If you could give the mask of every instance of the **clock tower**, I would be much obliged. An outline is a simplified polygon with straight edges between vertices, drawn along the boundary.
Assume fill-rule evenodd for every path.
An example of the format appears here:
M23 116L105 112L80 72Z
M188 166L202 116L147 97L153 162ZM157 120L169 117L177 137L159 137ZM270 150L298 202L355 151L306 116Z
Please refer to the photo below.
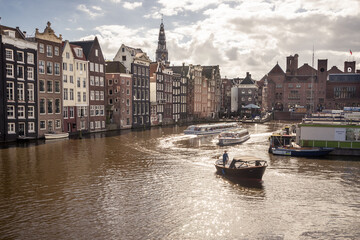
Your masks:
M168 56L168 51L166 47L166 40L164 28L163 19L161 19L160 29L159 33L158 42L158 46L156 52L156 61L159 62L165 62L166 65L169 65Z

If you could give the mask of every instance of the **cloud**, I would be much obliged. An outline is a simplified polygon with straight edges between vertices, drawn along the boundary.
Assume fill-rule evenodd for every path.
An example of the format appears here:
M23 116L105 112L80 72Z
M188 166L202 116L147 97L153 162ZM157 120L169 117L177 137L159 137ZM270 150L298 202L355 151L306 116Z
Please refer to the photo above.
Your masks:
M129 2L125 2L123 5L124 8L132 10L138 7L141 7L142 6L142 2L135 2L131 3Z
M85 6L87 5L81 4L77 6L77 9L87 14L92 18L99 17L97 16L102 16L103 14L104 13L100 11L102 10L101 8L97 6L93 6L91 7L93 10L90 9Z

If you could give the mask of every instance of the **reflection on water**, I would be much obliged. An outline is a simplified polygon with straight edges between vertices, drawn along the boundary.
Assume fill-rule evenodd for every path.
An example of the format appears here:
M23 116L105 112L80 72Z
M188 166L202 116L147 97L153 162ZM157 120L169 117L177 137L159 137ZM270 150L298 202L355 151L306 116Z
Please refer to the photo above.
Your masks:
M185 127L173 127L155 128L145 131L125 131L94 134L81 139L73 139L0 149L0 239L220 239L360 239L359 221L360 207L359 201L360 191L360 161L346 161L347 157L328 157L321 159L310 159L268 155L268 136L283 125L274 123L243 125L249 129L252 138L242 144L225 147L217 146L216 136L197 137L181 134ZM237 155L254 155L268 161L269 165L261 182L235 182L216 174L214 161L226 148L231 158Z

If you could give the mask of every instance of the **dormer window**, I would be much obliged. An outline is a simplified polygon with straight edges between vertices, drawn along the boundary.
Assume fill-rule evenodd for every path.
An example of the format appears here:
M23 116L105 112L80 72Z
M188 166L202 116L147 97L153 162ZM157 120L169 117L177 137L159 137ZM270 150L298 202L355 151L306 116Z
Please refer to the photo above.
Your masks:
M6 35L12 38L15 38L15 31L11 30L4 30L5 35Z
M77 57L82 58L83 56L83 52L81 48L76 48L75 50Z

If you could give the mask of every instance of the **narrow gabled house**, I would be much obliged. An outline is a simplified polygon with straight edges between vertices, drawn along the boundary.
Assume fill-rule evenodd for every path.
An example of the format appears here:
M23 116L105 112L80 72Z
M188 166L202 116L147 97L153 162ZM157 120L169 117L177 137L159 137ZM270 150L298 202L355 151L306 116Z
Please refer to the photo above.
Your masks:
M34 40L38 43L38 86L39 122L39 126L38 135L40 138L44 137L44 133L63 132L62 94L62 57L61 53L62 43L62 35L57 36L51 27L51 23L49 21L43 32L40 32L36 29Z
M73 133L81 131L88 131L89 123L88 119L89 115L89 92L88 88L89 84L88 75L88 63L81 47L76 45L71 44L66 40L63 44L62 58L63 56L63 101L64 131L66 132Z
M132 127L132 76L129 72L128 74L125 67L120 61L107 61L106 64L106 80L107 98L106 113L109 120L109 129L128 129Z
M137 53L134 58L133 63L131 64L133 84L133 103L132 101L133 109L133 122L132 124L133 128L148 127L151 125L150 120L150 65L151 61L145 53Z
M13 28L1 25L0 26L0 90L2 94L0 94L0 142L13 141L18 139L37 138L37 114L38 110L37 103L37 44L26 39L25 33L21 32L19 28Z
M180 94L177 90L174 92L176 92L174 96L175 97L180 100L180 121L182 122L186 122L187 120L187 97L188 79L189 81L188 75L189 71L189 67L187 65L185 66L184 62L182 66L171 66L172 71L173 69L174 77L174 81L179 81L177 80L178 76L176 75L180 75ZM179 88L175 87L175 89ZM178 102L178 99L177 101L174 102Z
M88 83L89 95L89 128L88 126L90 132L102 131L106 130L106 119L105 112L106 98L105 91L106 93L105 80L105 62L101 48L97 37L95 37L94 40L84 41L71 42L71 44L79 46L83 49L83 53L88 61L88 71L89 79Z

